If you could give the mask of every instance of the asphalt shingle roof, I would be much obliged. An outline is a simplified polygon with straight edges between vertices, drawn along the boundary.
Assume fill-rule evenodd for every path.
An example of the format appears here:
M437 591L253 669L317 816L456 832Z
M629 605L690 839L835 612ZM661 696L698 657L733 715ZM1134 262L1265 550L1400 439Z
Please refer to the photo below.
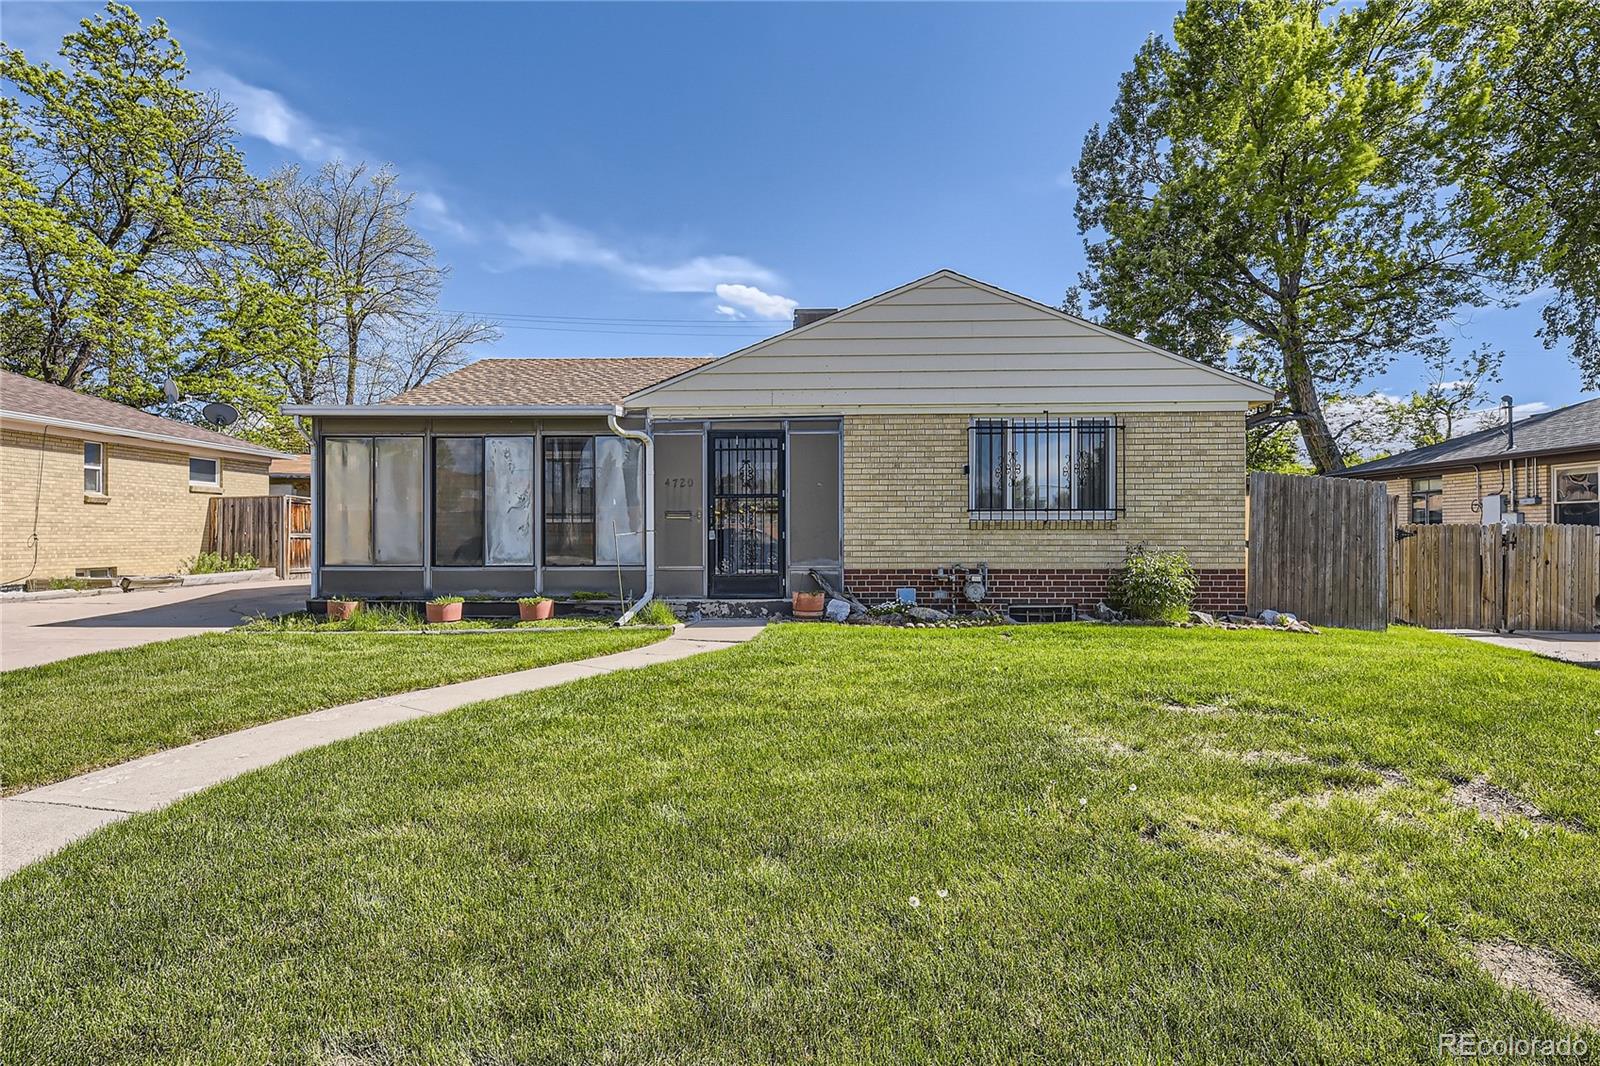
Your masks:
M1488 462L1521 456L1569 451L1600 450L1600 397L1551 411L1539 413L1514 422L1514 447L1507 448L1507 433L1503 425L1453 438L1438 444L1402 453L1349 468L1341 472L1345 476L1387 475L1414 469Z
M188 423L153 415L132 407L9 372L0 371L0 413L79 423L113 432L122 431L189 441L221 450L275 457L281 453L231 436Z
M491 406L529 405L582 406L617 404L633 392L709 362L707 357L534 358L485 358L384 402L389 405L446 405Z

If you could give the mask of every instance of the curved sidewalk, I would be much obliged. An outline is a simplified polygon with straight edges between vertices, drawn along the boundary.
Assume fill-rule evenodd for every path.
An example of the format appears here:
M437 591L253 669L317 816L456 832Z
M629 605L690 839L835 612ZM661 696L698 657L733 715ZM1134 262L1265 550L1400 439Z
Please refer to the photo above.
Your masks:
M158 810L198 791L296 753L383 726L444 712L471 703L540 689L587 677L667 662L748 641L762 629L760 620L701 621L678 629L661 641L632 650L337 706L261 725L160 752L0 800L0 879L104 826L138 813Z

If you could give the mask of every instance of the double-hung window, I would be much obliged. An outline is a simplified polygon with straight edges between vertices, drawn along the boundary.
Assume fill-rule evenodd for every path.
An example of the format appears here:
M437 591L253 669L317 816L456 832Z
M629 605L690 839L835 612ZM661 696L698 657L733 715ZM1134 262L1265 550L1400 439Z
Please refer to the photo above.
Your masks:
M1410 496L1411 520L1412 524L1441 524L1443 520L1442 508L1444 495L1443 480L1441 476L1412 478Z
M1553 470L1552 519L1557 523L1600 526L1600 464L1559 468Z
M971 424L969 448L969 510L974 517L1032 519L1114 519L1120 509L1117 470L1118 423L1109 418L1078 418L1070 419L978 419Z
M85 495L101 496L106 495L104 444L86 440L83 444L83 473L84 491Z

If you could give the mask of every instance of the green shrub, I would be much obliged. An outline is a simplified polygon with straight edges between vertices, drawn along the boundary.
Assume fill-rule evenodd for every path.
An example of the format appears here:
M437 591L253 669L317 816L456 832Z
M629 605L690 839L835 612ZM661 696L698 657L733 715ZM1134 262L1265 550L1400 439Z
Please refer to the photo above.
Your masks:
M1173 622L1186 620L1197 586L1196 575L1185 554L1180 551L1162 552L1141 547L1130 552L1125 567L1114 577L1113 594L1120 608L1135 618Z
M50 579L46 588L51 591L62 590L85 590L97 587L96 582L86 578L72 577L59 577ZM99 582L98 587L108 587L105 582Z
M191 574L203 574L244 571L257 569L259 565L257 558L249 553L237 553L227 558L216 552L202 552L188 564L187 572Z
M668 626L675 625L680 621L671 608L665 601L658 599L651 599L634 617L631 623L641 625Z
M461 603L465 602L465 597L458 595L440 595L428 601L430 605L439 606Z
M536 596L522 597L517 600L519 605L534 605L545 602L550 602L551 597L540 595L534 595Z
M588 601L603 600L611 598L610 594L605 592L583 590L571 593L569 598L574 601Z

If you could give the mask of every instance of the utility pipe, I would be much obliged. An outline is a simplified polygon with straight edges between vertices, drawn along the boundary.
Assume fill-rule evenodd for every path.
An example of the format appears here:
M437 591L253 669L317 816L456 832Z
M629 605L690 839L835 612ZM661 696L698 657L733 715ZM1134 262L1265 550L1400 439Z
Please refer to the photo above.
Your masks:
M655 582L654 499L654 461L653 440L648 432L625 429L618 420L623 414L623 408L617 405L607 417L608 428L615 436L638 442L643 449L645 486L644 505L645 522L644 537L645 588L640 598L620 616L617 626L627 625L653 597Z

